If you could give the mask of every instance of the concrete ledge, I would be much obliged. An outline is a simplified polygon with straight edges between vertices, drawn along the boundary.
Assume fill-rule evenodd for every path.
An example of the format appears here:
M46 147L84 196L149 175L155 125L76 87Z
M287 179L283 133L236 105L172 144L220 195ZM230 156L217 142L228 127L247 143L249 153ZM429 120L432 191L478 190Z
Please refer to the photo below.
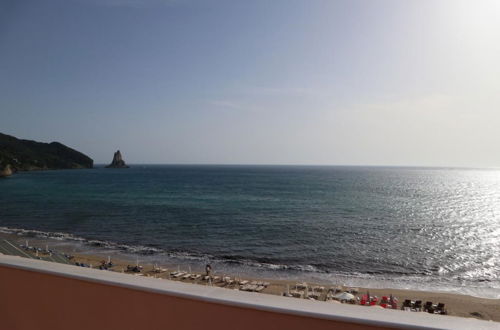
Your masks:
M236 329L235 324L240 324L239 328L247 324L253 328L257 327L256 322L260 319L265 320L258 328L276 329L281 328L293 329L301 327L320 328L376 328L380 329L395 328L418 329L500 329L500 323L422 313L413 313L366 307L312 301L205 286L151 278L138 277L126 274L79 267L11 256L0 255L0 292L3 300L0 304L0 319L10 318L15 311L8 301L47 301L55 307L59 301L64 303L65 313L78 313L85 315L86 308L90 308L87 303L100 304L99 297L104 296L114 303L113 307L103 302L101 309L104 315L115 316L128 311L130 315L123 315L124 324L142 323L146 318L152 327L165 324L164 313L158 310L177 309L175 313L169 313L168 323L173 322L177 329L197 328L201 322L204 329ZM176 315L204 315L198 320L176 319ZM63 288L71 288L73 300L67 302L68 292L60 292L59 285ZM34 306L17 306L22 309L31 310ZM30 287L28 291L23 291L27 283ZM69 324L61 324L59 328L66 328ZM157 304L149 306L153 299ZM180 310L182 306L192 310ZM12 295L19 294L15 297L9 297L9 291ZM203 314L207 310L211 310L210 314ZM159 322L154 323L155 314ZM21 327L17 327L13 329L28 329ZM127 294L133 302L127 300ZM10 315L1 315L9 311ZM117 328L124 329L122 324ZM117 298L125 297L124 301ZM136 320L132 315L138 315ZM17 320L11 320L15 325ZM144 304L144 311L140 310ZM100 320L93 321L98 324Z

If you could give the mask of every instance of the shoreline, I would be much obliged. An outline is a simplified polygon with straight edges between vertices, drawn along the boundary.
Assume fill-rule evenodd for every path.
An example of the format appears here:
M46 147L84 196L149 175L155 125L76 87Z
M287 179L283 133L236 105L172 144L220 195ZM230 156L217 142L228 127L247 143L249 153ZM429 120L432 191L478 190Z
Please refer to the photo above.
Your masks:
M71 254L89 254L98 255L106 258L111 255L112 257L127 260L131 263L135 263L138 257L143 263L168 265L172 267L182 267L202 271L206 263L210 263L220 272L238 275L243 274L252 277L289 281L306 281L328 285L341 285L364 288L436 292L447 294L465 295L485 299L500 299L500 290L499 283L479 282L467 281L461 282L445 277L402 275L393 276L389 275L378 275L322 272L308 267L315 266L270 264L252 260L226 260L208 255L179 251L166 251L160 248L141 245L132 245L97 239L89 239L62 232L48 232L37 230L4 227L0 226L0 237L4 236L11 239L15 239L19 244L25 244L26 240L37 243L44 247L46 244Z
M287 292L293 292L295 286L299 283L307 283L307 287L303 294L304 298L289 298L293 299L307 299L306 295L312 295L322 301L327 300L329 289L336 288L346 292L354 288L357 292L356 296L360 298L368 292L372 297L377 296L380 302L381 297L392 295L398 299L398 309L400 309L403 302L407 299L414 301L421 300L423 304L430 300L433 304L444 303L449 316L467 317L500 322L500 299L474 297L466 294L386 288L354 287L317 281L311 281L269 278L265 276L259 276L242 273L237 274L229 271L225 272L214 269L211 275L220 278L212 284L203 280L203 270L204 264L190 266L186 264L182 266L173 264L162 264L156 266L165 270L160 272L154 270L155 265L139 260L138 265L142 266L142 270L136 273L127 271L127 265L135 266L138 260L134 261L124 256L114 255L111 259L113 265L108 271L122 272L137 276L156 277L166 280L177 281L199 285L212 285L233 290L240 290L246 285L256 284L262 294L281 295ZM103 248L102 253L96 253L82 246L82 251L74 253L58 246L56 251L71 254L75 257L69 262L73 264L78 263L91 264L93 268L97 268L102 261L107 262L106 252ZM2 233L1 237L8 239L19 246L27 239L37 242L29 245L45 249L41 239L21 237ZM178 271L192 274L193 278L174 277L170 274ZM361 308L376 308L372 306L357 306ZM263 289L260 284L268 284ZM414 313L407 311L399 311L403 313Z

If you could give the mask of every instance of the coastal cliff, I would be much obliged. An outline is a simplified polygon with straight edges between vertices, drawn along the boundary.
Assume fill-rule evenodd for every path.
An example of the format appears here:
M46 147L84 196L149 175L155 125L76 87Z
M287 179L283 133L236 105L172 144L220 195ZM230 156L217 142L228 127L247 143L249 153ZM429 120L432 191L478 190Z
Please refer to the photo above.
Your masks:
M68 169L93 168L93 160L84 154L68 147L58 142L45 143L28 140L19 139L12 136L0 133L0 177L10 175L18 171L46 170L57 169Z
M122 157L121 153L119 150L114 153L113 159L110 165L106 166L106 168L130 168L126 164Z

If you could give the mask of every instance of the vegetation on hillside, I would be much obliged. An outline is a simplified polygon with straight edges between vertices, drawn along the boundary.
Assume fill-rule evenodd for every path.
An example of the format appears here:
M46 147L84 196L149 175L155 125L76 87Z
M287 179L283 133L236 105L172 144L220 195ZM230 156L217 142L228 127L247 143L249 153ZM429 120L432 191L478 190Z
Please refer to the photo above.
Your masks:
M15 137L0 133L0 169L4 168L9 164L14 171L42 170L51 169L66 169L89 168L93 168L93 160L87 156L58 142L44 143L28 140L17 139Z

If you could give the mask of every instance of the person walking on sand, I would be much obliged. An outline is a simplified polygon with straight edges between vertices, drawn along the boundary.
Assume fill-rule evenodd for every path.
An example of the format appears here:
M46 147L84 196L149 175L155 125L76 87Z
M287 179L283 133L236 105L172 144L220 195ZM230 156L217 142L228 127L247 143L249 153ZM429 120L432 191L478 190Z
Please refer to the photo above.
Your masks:
M210 264L207 264L206 267L206 276L210 276L211 271L212 269Z

